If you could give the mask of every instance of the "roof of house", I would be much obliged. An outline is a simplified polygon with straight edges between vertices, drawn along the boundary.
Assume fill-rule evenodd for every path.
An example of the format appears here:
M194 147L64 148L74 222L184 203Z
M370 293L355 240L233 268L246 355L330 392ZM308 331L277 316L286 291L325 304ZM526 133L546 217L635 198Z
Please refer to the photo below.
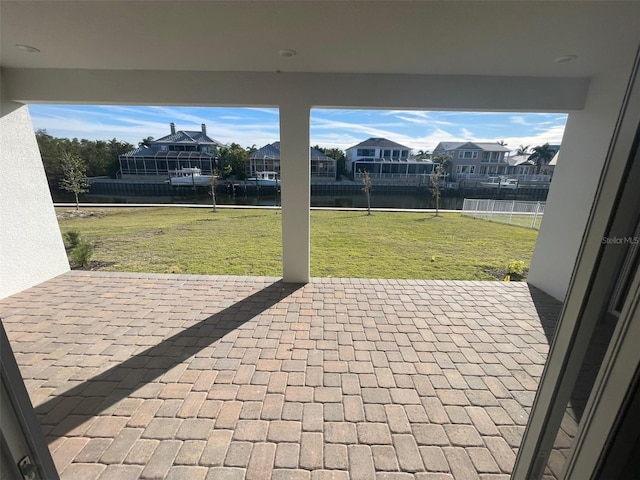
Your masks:
M394 148L398 148L410 150L410 147L405 146L387 139L383 138L376 137L372 137L364 141L347 149L348 150L355 148L364 147Z
M271 144L267 144L254 152L248 157L251 159L264 159L262 158L279 159L280 157L280 142L276 141ZM336 161L319 150L312 147L310 147L310 154L311 160L329 160Z
M205 158L210 158L214 159L218 157L215 153L195 151L178 151L160 150L157 148L141 146L125 153L120 155L120 157L147 157L167 159Z
M510 149L496 142L439 142L434 151L434 153L445 151L449 151L461 149L470 150L497 151L500 152L509 152Z
M509 165L513 166L524 165L533 165L534 163L533 161L529 159L530 155L531 154L526 154L524 155L515 155L508 158L508 161Z
M225 145L223 144L214 139L213 139L201 131L184 131L180 130L173 133L155 140L151 144L198 144L220 146L220 147Z

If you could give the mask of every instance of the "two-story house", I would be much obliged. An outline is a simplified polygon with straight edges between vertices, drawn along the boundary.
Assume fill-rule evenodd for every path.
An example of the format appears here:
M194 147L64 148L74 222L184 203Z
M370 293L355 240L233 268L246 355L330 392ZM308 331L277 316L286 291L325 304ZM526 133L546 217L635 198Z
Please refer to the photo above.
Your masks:
M264 146L249 155L249 177L255 177L258 172L271 172L280 173L280 142L278 141ZM315 148L310 147L311 177L319 177L335 179L337 174L337 161Z
M508 173L509 164L507 157L510 149L496 142L491 143L469 142L440 142L433 151L433 155L447 155L451 158L449 166L449 170L452 179L457 180L468 178L497 175L503 175Z
M346 150L347 169L356 177L366 171L374 178L391 178L403 176L412 176L430 174L433 169L433 163L428 159L412 157L410 148L400 144L384 138L376 138L372 137Z
M190 131L176 130L175 123L170 123L170 134L119 156L120 170L122 179L131 179L154 180L165 179L173 171L179 170L184 167L197 167L205 174L211 174L218 166L218 149L224 145L208 136L205 123L201 125L201 131Z

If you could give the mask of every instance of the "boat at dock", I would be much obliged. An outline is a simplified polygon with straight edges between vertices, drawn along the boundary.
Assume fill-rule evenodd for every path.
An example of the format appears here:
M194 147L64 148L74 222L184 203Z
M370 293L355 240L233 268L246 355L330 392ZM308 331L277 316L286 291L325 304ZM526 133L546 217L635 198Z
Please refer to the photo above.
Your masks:
M518 179L509 178L505 177L490 177L488 182L481 182L480 185L485 188L510 189L517 189L519 185Z
M278 178L278 173L274 171L263 171L255 173L255 177L248 178L246 182L250 185L253 184L259 186L269 187L274 187L280 184L280 180Z
M200 168L194 167L184 167L179 170L174 170L170 172L170 178L166 182L173 186L205 186L210 185L213 177L212 175L203 175Z

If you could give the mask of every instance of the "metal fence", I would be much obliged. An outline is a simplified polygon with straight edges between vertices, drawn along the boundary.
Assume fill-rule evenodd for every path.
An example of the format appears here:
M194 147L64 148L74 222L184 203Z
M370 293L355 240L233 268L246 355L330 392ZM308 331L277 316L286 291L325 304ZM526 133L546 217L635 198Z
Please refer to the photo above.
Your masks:
M544 212L545 202L530 202L510 200L476 199L468 199L464 199L462 214L468 216L514 225L522 226L539 230Z

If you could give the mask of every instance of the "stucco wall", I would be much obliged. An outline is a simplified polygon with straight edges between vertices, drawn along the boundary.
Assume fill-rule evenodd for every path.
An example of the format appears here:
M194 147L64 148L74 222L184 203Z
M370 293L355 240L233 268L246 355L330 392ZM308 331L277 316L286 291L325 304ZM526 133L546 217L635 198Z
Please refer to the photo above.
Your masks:
M56 276L69 270L69 266L57 221L42 162L27 107L23 106L13 110L16 105L3 105L0 121L0 164L1 168L0 183L0 234L0 298L6 297Z
M609 72L594 78L589 88L584 110L569 115L563 138L561 159L555 169L540 230L528 276L528 282L560 300L564 300L566 295L602 170L624 96L631 69L627 71Z

